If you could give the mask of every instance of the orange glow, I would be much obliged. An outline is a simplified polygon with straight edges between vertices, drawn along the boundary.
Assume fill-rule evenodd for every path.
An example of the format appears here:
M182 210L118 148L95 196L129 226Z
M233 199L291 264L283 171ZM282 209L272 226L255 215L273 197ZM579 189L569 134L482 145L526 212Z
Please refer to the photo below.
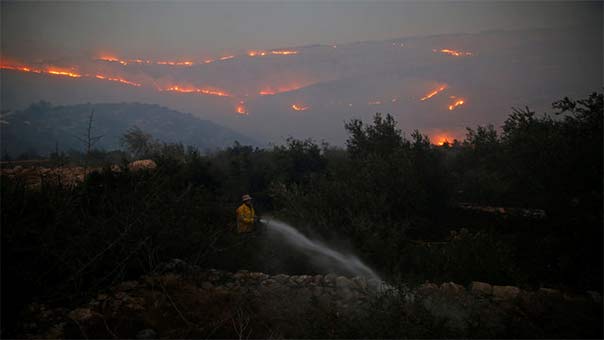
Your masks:
M61 76L65 76L73 78L94 78L102 80L112 81L117 82L128 85L135 86L139 87L142 84L131 81L125 79L120 77L113 77L100 74L91 75L87 74L83 74L77 73L68 69L59 68L55 67L50 67L46 68L46 70L34 68L29 66L22 66L8 65L2 64L0 67L2 69L7 69L25 72L29 72L41 74L56 75Z
M18 71L27 72L39 73L43 73L43 71L29 67L25 66L21 66L9 65L1 64L0 67L2 69L14 70Z
M267 54L267 52L266 51L256 50L252 50L247 52L248 56L252 57L261 56L266 56Z
M438 50L434 49L433 52L438 52L446 54L453 56L459 57L460 56L471 56L474 55L470 52L459 51L450 49L444 49Z
M448 109L451 111L455 109L457 107L464 104L465 103L464 99L458 99L452 104L448 106Z
M438 135L433 138L435 145L442 146L446 144L444 143L451 144L453 140L454 139L449 136L445 134L441 134L443 135Z
M56 68L48 68L46 71L46 73L57 75L66 76L74 78L78 78L82 77L82 75L77 73L72 72L68 70Z
M244 101L240 101L236 109L238 114L241 115L248 115L247 109L246 109Z
M275 95L281 93L293 91L300 89L307 86L311 85L313 83L307 83L309 84L301 85L297 84L293 85L274 88L269 87L264 89L259 92L259 95L265 96L268 95Z
M196 93L216 96L227 97L231 96L230 94L225 91L216 89L208 88L185 87L181 86L172 86L165 89L163 90L165 91L185 93Z
M305 106L300 104L301 105L297 104L294 104L291 106L293 110L298 111L304 111L309 109L309 106Z
M298 51L292 50L274 50L270 53L277 55L294 55L299 53Z
M161 65L180 66L193 66L194 64L194 62L190 61L157 61L156 64Z
M447 88L447 85L443 85L438 88L425 95L425 96L420 99L422 101L424 101L433 97L439 93L443 91Z
M123 65L127 65L128 63L127 61L118 59L118 58L111 56L101 56L98 60L109 62L115 62L119 63Z
M103 75L98 74L94 76L96 77L95 78L103 80L105 80L117 82L133 86L140 87L141 85L142 84L138 83L126 80L126 79L115 77L108 77Z
M223 61L224 60L228 60L234 58L234 55L230 55L228 56L224 56L219 58L219 60Z

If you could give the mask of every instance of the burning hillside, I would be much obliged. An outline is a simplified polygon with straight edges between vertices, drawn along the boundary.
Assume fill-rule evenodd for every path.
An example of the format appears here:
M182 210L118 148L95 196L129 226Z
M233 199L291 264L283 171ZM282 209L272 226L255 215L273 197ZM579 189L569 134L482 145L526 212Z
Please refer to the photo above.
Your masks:
M595 46L590 38L569 40L567 35L533 33L529 31L504 35L500 40L497 33L470 35L399 39L395 41L303 46L295 48L259 49L228 51L214 55L161 57L145 56L122 56L117 53L105 52L86 58L2 59L3 90L20 95L4 95L4 107L18 108L43 98L59 104L71 104L93 101L97 95L107 101L136 101L160 104L196 114L262 139L274 140L286 136L325 138L340 145L345 137L340 123L353 117L368 118L377 111L394 114L406 129L417 127L427 131L446 128L457 131L476 122L500 122L511 104L528 105L543 105L580 88L587 92L601 82L594 75L602 62L593 58L580 65L581 71L564 67L573 56L593 55L582 52L589 46ZM306 111L305 115L284 115L289 111ZM575 79L557 87L559 79ZM530 54L525 53L528 42L533 46ZM561 45L568 55L560 56ZM116 84L105 88L103 82ZM533 76L527 80L527 71Z

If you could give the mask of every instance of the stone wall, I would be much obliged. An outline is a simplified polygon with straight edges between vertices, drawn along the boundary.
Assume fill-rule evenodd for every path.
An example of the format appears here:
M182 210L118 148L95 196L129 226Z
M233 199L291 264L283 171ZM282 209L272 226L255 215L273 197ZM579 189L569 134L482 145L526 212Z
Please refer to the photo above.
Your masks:
M315 318L326 320L332 317L340 321L337 327L351 327L350 323L360 322L386 304L397 303L401 313L417 313L428 322L443 328L446 336L461 336L496 337L517 332L517 336L589 337L594 332L593 319L601 315L601 296L595 292L577 294L544 288L534 291L526 291L513 286L501 286L480 282L473 282L467 287L450 282L440 284L425 283L416 287L392 287L381 282L360 277L345 277L334 274L320 275L271 275L257 272L239 271L234 273L215 270L201 270L176 259L162 268L155 274L146 276L136 281L124 282L92 298L89 303L70 310L62 308L53 309L40 305L30 305L30 318L35 321L24 328L25 336L46 338L69 337L173 337L245 337L246 332L252 332L254 337L309 337L310 322ZM574 322L571 328L564 324L549 324L558 318ZM586 333L577 332L577 327L585 329ZM411 334L399 334L404 338Z

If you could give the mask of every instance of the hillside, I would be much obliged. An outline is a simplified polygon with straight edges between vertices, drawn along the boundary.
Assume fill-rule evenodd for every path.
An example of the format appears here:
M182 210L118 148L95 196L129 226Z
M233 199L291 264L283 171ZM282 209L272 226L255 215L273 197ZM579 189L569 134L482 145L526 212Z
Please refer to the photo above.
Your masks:
M40 102L20 111L3 113L1 118L2 152L14 156L34 150L41 154L47 154L54 151L56 146L62 151L73 149L81 150L85 147L80 139L86 134L90 113L94 111L93 136L103 136L95 146L100 149L111 150L120 148L119 138L129 129L136 126L163 142L170 143L181 143L194 146L204 150L214 149L231 145L236 141L246 144L256 144L251 138L207 120L202 120L192 115L173 110L157 105L133 103L87 104L67 106L53 106L48 103Z
M392 113L407 134L416 128L429 135L433 140L463 138L466 126L502 123L512 107L528 106L538 112L549 109L551 102L565 96L579 96L601 87L602 30L585 27L568 30L540 29L512 31L488 31L479 33L408 37L379 41L370 41L342 44L301 46L287 48L293 54L275 54L278 50L238 52L220 59L218 55L206 60L192 59L188 65L169 65L145 56L104 56L53 60L52 65L61 69L78 70L74 77L47 73L42 65L26 60L5 67L2 71L3 90L2 99L4 108L20 109L33 101L42 99L64 105L89 102L140 102L157 104L195 115L239 131L256 139L279 143L288 137L323 139L331 143L343 145L346 135L342 122L355 118L370 119L375 112ZM41 73L21 71L26 65L29 70L40 68ZM460 100L464 103L448 108Z

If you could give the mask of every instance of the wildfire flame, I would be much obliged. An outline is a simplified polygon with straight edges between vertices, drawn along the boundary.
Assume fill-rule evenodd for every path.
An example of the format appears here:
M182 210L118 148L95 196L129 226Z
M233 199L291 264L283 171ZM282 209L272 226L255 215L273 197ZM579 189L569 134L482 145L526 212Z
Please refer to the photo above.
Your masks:
M239 115L248 115L247 109L246 109L244 101L240 101L238 105L237 106L236 110Z
M270 53L277 55L294 55L299 53L298 51L294 50L274 50Z
M433 97L439 93L443 91L447 88L447 85L443 85L438 88L430 92L420 99L422 101L424 101Z
M376 101L371 101L367 103L370 105L380 105L381 103L382 102L378 100Z
M297 111L304 111L309 109L309 106L305 106L301 104L294 104L290 107L294 110Z
M261 56L266 56L267 54L267 52L266 51L256 50L251 50L247 52L248 56L252 57Z
M47 67L46 69L42 69L29 66L15 65L11 65L1 64L0 69L4 69L13 70L24 72L28 72L40 74L45 74L59 76L65 76L73 78L94 78L102 80L112 81L122 83L128 85L139 87L141 86L141 84L118 77L107 76L102 74L88 75L90 74L81 74L71 70L72 69L66 69L54 67Z
M448 109L451 111L455 109L457 107L464 104L465 103L464 99L458 99L452 104L448 106Z
M472 56L473 54L471 52L459 51L451 49L444 49L438 50L434 49L433 52L438 52L458 57L463 56Z
M115 77L108 77L103 75L98 74L94 76L96 77L95 78L103 80L105 80L117 82L133 86L140 87L141 85L142 84L138 83L126 80L126 79Z
M269 87L265 88L257 93L260 95L264 96L271 95L275 95L281 93L293 91L303 88L312 84L311 82L300 85L302 84L297 84L286 86L275 88Z
M123 65L127 65L128 63L127 61L123 60L121 60L117 58L110 56L101 56L98 60L109 62L115 62L119 63Z
M439 135L434 138L434 140L436 145L441 146L445 145L445 143L449 144L452 143L452 139L453 140L450 136L444 135Z
M163 90L166 91L172 92L189 93L196 93L216 96L227 97L232 96L228 92L221 90L210 88L182 87L184 86L171 86Z
M193 66L194 64L194 62L190 61L157 61L156 64L161 65L180 66Z
M229 56L224 56L219 58L219 60L222 60L220 61L231 59L235 57L234 55L227 55Z
M54 68L48 68L46 71L46 73L56 75L66 76L74 78L78 78L82 77L82 75L78 73L75 73L71 71L62 69Z

